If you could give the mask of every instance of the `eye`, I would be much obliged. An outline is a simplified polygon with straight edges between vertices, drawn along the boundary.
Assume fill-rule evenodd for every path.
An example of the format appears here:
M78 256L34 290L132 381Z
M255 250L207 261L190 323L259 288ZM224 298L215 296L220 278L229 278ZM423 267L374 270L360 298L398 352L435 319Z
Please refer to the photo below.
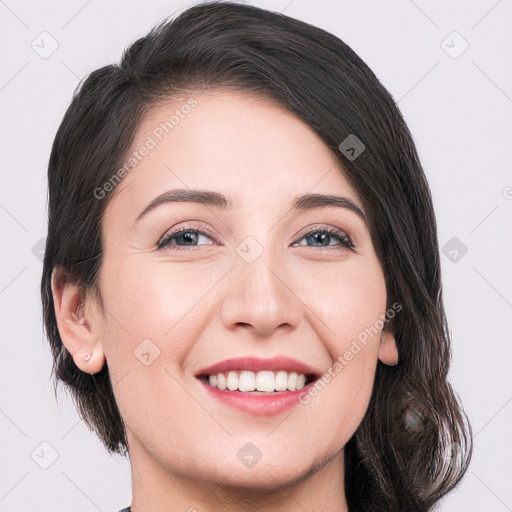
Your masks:
M166 234L157 242L157 248L171 247L181 249L185 249L189 247L196 247L202 245L212 245L216 243L212 236L198 229L190 227L186 227ZM323 248L324 247L343 246L349 249L355 248L354 244L345 232L338 228L327 228L315 229L308 232L297 242L291 246L307 246ZM306 243L302 243L303 239Z
M314 247L324 247L337 246L341 245L349 249L355 248L354 244L348 236L342 229L334 228L327 228L317 229L310 231L297 242L294 243L293 246L301 246L308 245ZM301 243L303 239L307 243Z
M195 247L199 245L205 245L198 242L206 240L207 239L212 240L211 236L197 229L187 227L173 232L167 233L158 241L157 248L161 249L165 247L170 246L185 248L190 247ZM206 245L211 245L207 240Z

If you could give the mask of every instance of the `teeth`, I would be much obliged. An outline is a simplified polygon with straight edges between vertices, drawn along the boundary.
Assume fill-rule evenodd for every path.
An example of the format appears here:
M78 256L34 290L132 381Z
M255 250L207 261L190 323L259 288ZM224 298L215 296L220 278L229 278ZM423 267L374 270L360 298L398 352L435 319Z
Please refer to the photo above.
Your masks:
M216 385L218 389L224 390L227 388L225 375L223 373L219 373L216 377ZM211 380L210 383L213 386L215 386L215 384L212 384ZM216 376L209 376L211 377L209 378L214 377Z
M230 371L226 374L222 372L215 375L208 376L208 381L211 386L223 390L246 392L260 391L269 393L274 392L293 391L302 389L306 384L306 375L301 373L282 371L264 371L254 372L253 371Z
M288 375L286 371L280 371L275 374L275 380L274 378L276 392L277 391L285 391L289 388L287 387L288 379Z
M261 371L256 374L256 389L259 391L270 392L274 392L275 389L274 384L274 373L271 371Z
M227 382L227 387L230 391L234 391L238 389L239 380L238 373L237 371L230 371L228 375Z
M297 373L295 372L291 372L288 376L287 386L289 390L294 391L297 389Z
M256 388L256 380L254 372L248 371L241 371L238 381L238 387L239 391L246 392L254 391Z

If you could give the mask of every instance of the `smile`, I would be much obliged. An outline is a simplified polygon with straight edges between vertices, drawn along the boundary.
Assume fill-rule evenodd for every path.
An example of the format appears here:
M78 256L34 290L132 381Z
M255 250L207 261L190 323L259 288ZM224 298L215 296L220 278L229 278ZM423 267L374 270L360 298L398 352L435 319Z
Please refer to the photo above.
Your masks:
M261 415L266 416L278 414L300 403L299 396L321 375L316 370L292 358L277 357L272 359L244 358L226 360L203 370L196 375L208 395L215 398L223 404L254 415Z
M288 372L284 370L275 372L271 371L263 371L255 372L246 370L242 371L233 371L223 372L203 377L208 380L209 385L220 390L238 391L243 393L250 392L262 392L269 393L300 390L305 386L308 379L304 373Z

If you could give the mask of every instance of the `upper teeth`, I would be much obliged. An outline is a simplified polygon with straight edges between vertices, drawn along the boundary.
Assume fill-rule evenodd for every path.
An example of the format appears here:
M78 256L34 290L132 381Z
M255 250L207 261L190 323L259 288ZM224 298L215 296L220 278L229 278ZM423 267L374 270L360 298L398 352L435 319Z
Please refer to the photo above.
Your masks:
M282 371L261 371L257 372L247 371L230 371L226 374L222 372L215 375L208 376L208 380L210 385L219 389L224 390L247 392L254 391L272 392L277 391L293 391L302 389L305 385L306 381L306 375L301 373Z

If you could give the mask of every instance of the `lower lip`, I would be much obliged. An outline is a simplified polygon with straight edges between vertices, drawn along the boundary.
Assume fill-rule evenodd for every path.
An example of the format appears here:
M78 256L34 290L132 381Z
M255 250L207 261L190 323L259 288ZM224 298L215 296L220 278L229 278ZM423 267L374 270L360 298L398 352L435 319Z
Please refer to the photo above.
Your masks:
M213 397L227 405L247 413L260 416L271 416L279 414L290 409L299 403L299 396L303 393L307 393L312 383L297 391L291 391L261 394L250 394L237 391L221 390L210 385L201 379L199 379L208 392Z

